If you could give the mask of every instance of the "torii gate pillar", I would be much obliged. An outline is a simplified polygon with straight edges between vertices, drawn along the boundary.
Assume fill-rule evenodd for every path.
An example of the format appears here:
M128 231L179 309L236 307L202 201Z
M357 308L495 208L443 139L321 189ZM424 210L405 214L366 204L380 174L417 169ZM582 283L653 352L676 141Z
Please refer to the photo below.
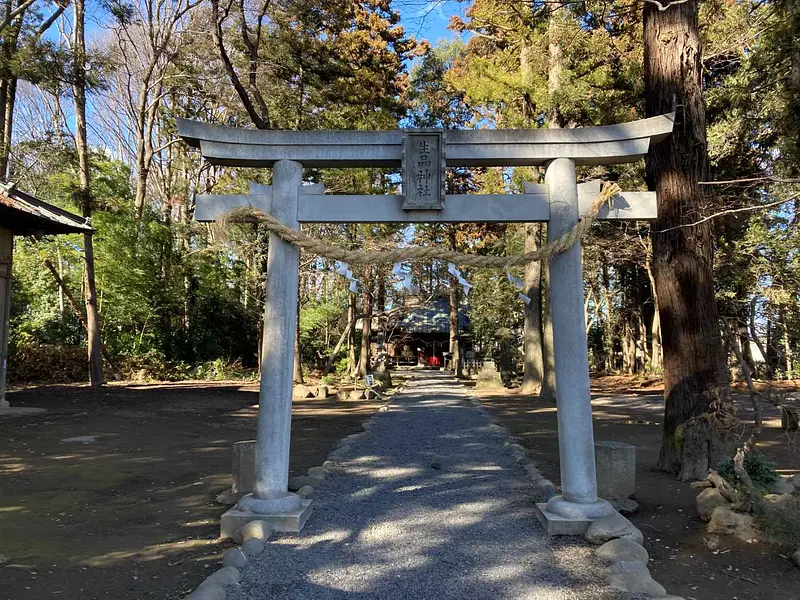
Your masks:
M571 248L551 258L548 265L550 272L550 302L552 314L560 462L562 495L554 497L546 504L537 505L537 515L548 533L558 535L583 534L594 519L614 513L614 509L608 501L598 499L597 492L587 341L584 319L575 317L584 314L583 280L580 243L576 243ZM578 187L574 160L559 157L546 165L545 179L550 195L550 218L547 229L547 241L551 242L570 231L579 219Z
M293 379L293 363L296 321L298 313L299 249L270 232L267 272L257 430L254 487L253 493L243 496L234 508L226 512L221 519L221 536L232 538L240 527L255 519L265 521L276 531L299 532L310 515L312 502L288 491ZM290 227L299 228L297 217L298 201L302 181L303 165L298 161L280 160L273 165L272 214Z

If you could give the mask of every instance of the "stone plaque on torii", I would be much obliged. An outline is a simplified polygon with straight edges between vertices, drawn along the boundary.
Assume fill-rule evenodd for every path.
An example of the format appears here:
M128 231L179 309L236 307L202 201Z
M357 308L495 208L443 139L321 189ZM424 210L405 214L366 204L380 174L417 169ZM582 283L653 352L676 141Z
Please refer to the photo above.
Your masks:
M569 232L600 193L600 181L577 184L576 166L627 163L644 157L651 143L660 142L673 131L673 114L623 124L559 130L263 131L236 129L178 119L178 133L213 165L273 168L272 186L250 185L250 195L197 196L195 220L211 222L237 209L251 207L271 215L296 230L300 223L337 222L369 223L380 222L548 222L548 243ZM289 455L291 423L294 330L296 322L299 249L270 232L262 359L260 391L254 490L222 517L221 534L229 537L246 522L257 519L269 521L279 531L299 531L310 513L311 504L288 491ZM550 534L582 534L593 519L615 512L608 502L598 499L597 492L580 245L576 244L549 260L562 494L537 507L540 520ZM400 167L403 172L403 195L327 195L321 185L303 185L302 167ZM522 194L444 195L444 174L446 167L545 166L545 184L526 183ZM656 218L655 192L620 192L599 212L598 219L651 220Z

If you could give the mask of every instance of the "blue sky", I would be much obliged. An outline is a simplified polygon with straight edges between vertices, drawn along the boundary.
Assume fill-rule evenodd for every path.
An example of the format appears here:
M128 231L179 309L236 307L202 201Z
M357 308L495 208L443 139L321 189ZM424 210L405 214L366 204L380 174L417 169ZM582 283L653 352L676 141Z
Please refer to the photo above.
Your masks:
M451 15L462 15L470 3L464 1L450 0L394 0L393 7L400 12L403 24L407 32L418 38L424 38L435 44L439 39L452 39L455 35L446 29Z
M393 0L392 7L400 12L402 19L402 23L408 33L418 38L425 38L435 45L440 39L453 39L457 35L447 29L450 17L454 15L464 16L464 11L469 7L470 2L466 0ZM87 11L87 40L101 33L100 21L108 18L104 12ZM57 31L53 30L53 35L57 35Z

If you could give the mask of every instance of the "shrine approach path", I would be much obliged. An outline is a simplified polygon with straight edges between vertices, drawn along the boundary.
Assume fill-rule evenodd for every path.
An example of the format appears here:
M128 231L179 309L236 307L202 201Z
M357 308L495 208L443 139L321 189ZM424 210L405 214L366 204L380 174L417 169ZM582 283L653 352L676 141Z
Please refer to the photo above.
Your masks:
M573 539L548 539L535 518L533 488L504 445L509 439L491 428L488 414L472 402L470 394L452 378L436 372L419 372L401 393L394 396L387 412L377 413L370 428L350 445L339 465L339 472L316 491L314 511L300 536L284 534L270 540L265 550L244 567L240 584L227 590L229 600L262 599L381 599L471 599L611 599L634 598L606 588L592 549Z

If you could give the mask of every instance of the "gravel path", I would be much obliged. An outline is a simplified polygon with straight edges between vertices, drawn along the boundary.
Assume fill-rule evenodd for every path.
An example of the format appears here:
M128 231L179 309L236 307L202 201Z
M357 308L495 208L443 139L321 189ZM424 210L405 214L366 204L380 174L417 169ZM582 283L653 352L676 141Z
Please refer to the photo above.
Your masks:
M589 549L574 542L550 542L541 529L533 512L532 490L519 467L504 448L505 436L492 432L487 414L471 404L468 392L451 378L435 373L421 372L401 393L394 396L389 411L377 414L370 429L353 443L340 463L343 472L326 482L315 494L315 510L300 536L286 535L270 540L265 551L243 569L241 585L228 591L229 600L261 599L304 600L329 599L438 599L606 599L631 598L606 589Z

